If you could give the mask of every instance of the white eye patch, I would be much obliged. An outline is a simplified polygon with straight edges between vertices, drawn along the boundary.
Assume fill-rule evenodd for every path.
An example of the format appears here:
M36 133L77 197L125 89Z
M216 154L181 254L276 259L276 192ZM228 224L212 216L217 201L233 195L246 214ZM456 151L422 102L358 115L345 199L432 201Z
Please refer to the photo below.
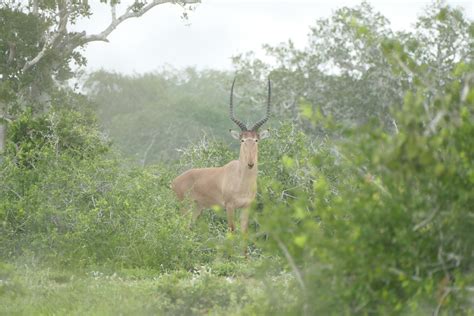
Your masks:
M256 142L258 142L258 139L254 138L245 138L241 139L241 142L251 141Z

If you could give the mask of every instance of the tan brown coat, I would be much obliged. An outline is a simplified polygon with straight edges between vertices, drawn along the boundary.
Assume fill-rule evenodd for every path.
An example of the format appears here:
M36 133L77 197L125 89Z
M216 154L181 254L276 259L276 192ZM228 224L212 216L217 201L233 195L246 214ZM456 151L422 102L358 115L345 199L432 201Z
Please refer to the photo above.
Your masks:
M267 130L258 133L259 128L269 119L270 111L271 83L268 79L268 96L266 114L264 118L260 120L250 129L241 121L234 117L233 104L233 91L235 82L235 78L231 86L230 100L230 119L240 127L241 132L231 131L232 136L241 142L239 159L230 162L222 167L194 169L189 170L174 179L171 186L180 201L188 198L195 202L195 208L193 212L193 221L197 220L203 209L215 206L220 206L226 209L229 231L235 231L234 218L234 211L238 208L242 208L241 217L241 228L242 232L246 233L248 228L249 208L256 195L257 189L257 180L258 144L259 140L266 138L269 134Z
M241 142L239 160L234 160L221 167L211 168L191 169L178 176L172 183L172 188L180 201L187 197L196 203L196 208L193 215L193 220L196 220L204 208L209 208L215 206L220 206L226 209L229 229L234 232L235 226L233 221L234 215L234 209L243 208L241 216L241 230L246 233L248 226L248 209L255 198L257 190L258 160L258 141L266 137L269 133L265 130L260 134L254 131L244 131L237 136Z

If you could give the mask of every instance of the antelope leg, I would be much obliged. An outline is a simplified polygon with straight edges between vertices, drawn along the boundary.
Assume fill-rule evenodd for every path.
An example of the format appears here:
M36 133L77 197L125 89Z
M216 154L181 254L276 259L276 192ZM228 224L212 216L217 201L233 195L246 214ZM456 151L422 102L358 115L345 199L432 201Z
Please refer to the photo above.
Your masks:
M234 208L228 207L226 209L227 216L228 228L230 232L234 232L235 231L234 216Z

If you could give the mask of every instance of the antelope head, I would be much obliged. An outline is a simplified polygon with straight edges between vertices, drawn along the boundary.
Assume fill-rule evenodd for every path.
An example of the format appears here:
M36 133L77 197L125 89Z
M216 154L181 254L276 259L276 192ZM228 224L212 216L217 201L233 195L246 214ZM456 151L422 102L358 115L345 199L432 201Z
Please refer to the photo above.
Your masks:
M235 118L233 108L233 90L235 82L235 78L231 86L230 102L230 119L240 128L241 132L230 130L232 136L241 142L239 160L243 166L247 166L250 170L257 164L258 158L258 144L259 140L266 138L270 135L267 129L259 132L259 128L269 119L270 111L271 87L270 79L268 79L268 92L267 105L265 117L260 120L250 129L241 121Z

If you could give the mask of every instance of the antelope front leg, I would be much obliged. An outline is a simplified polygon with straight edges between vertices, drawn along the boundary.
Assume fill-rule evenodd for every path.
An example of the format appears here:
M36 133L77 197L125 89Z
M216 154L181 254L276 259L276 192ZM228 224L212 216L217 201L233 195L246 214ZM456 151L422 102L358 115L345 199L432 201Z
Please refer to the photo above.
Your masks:
M192 215L191 223L190 221L189 226L189 228L192 228L195 224L197 220L201 214L203 210L202 206L201 208L196 202L191 209Z
M234 208L228 207L226 209L227 216L228 228L230 232L234 232L235 231L234 218Z
M246 236L247 234L249 218L249 208L243 208L241 212L241 230L243 235Z
M241 230L243 238L244 255L247 259L248 257L248 232L249 212L249 208L243 208L241 212Z

